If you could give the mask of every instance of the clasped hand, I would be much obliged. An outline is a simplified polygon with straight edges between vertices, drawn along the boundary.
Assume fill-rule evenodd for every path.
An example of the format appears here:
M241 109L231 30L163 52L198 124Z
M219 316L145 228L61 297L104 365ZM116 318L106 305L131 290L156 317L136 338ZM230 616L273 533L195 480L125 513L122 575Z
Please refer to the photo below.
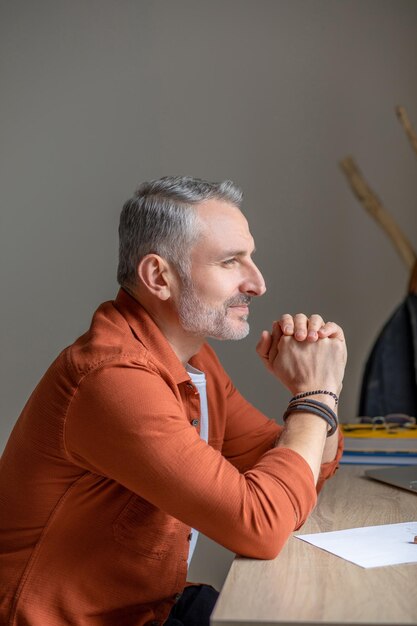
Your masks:
M309 317L303 314L291 315L285 314L279 320L274 322L271 331L263 331L260 340L257 345L257 352L267 368L272 373L288 388L293 395L307 391L323 389L339 394L341 390L347 355L346 345L343 331L340 326L332 322L325 323L321 315L313 315Z

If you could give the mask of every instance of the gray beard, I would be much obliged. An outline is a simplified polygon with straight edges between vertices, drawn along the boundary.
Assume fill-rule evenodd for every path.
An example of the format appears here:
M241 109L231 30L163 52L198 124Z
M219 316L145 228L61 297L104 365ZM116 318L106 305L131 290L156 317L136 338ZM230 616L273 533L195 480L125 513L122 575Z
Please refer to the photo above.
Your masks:
M231 298L222 305L216 308L209 307L200 299L196 293L193 283L189 278L183 279L183 287L178 305L178 313L183 329L195 335L203 337L210 337L222 340L239 340L245 338L249 332L249 325L246 315L241 316L240 324L237 320L233 321L228 317L228 310L230 306L242 304L247 305L251 300L250 296L242 295Z

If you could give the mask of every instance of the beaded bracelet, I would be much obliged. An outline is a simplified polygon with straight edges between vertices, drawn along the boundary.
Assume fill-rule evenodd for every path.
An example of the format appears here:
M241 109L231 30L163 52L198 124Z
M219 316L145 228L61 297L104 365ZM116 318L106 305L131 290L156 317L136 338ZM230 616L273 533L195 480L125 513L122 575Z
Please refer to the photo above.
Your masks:
M292 398L291 398L290 402L294 400L298 400L309 396L318 395L330 395L335 401L335 406L337 406L339 400L338 396L334 393L330 391L326 390L316 390L314 391L309 391L297 394Z
M329 427L327 434L327 437L331 436L336 430L338 426L338 420L337 416L329 406L323 403L309 399L304 400L291 400L283 417L284 422L290 414L296 412L307 412L312 413L322 418L328 423Z

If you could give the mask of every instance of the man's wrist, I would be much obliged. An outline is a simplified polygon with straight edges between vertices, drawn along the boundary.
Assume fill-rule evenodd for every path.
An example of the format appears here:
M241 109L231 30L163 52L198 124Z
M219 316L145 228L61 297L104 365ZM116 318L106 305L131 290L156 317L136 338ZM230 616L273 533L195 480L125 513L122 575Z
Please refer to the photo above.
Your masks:
M338 425L338 419L337 415L327 402L321 402L317 399L313 399L307 394L301 394L303 398L292 398L289 403L288 407L283 416L284 423L293 413L305 413L319 417L328 424L327 436L331 436L337 429Z
M315 415L302 412L294 412L286 418L283 431L278 436L275 442L275 447L288 447L289 442L294 443L305 442L306 446L311 444L311 438L319 437L323 439L323 446L325 442L328 426L325 421Z

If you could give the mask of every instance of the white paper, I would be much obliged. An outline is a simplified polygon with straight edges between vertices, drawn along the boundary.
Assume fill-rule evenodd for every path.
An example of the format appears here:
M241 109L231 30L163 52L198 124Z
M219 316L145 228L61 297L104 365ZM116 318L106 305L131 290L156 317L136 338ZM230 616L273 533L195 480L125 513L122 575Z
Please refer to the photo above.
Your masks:
M356 528L338 531L301 535L296 535L297 538L312 544L362 567L367 568L407 563L417 563L417 543L414 543L414 538L417 534L417 521L403 523Z

